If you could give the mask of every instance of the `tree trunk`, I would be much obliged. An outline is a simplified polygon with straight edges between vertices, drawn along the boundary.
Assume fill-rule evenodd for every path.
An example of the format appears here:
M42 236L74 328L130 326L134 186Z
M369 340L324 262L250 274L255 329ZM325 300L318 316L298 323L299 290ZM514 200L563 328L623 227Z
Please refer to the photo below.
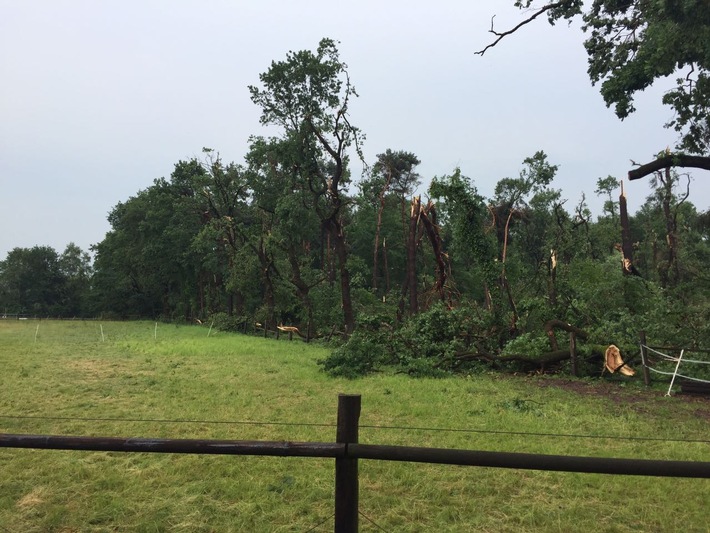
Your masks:
M420 197L413 197L411 204L409 226L409 232L407 246L407 283L409 290L409 311L410 315L415 315L418 311L418 307L416 260L417 231L421 208L421 201Z
M384 265L383 265L385 276L385 294L388 294L390 291L390 276L388 264L388 252L386 244L386 237L383 241L382 249L383 253L383 259Z
M503 247L501 261L502 265L500 279L500 287L505 291L512 314L510 326L510 332L513 333L517 332L517 324L518 316L517 309L509 282L507 278L506 269L508 239L511 219L515 211L511 208L508 215L505 225Z
M666 168L664 172L659 174L659 180L663 188L661 203L665 221L667 250L666 259L660 268L661 282L663 286L675 285L679 279L679 271L677 257L677 246L676 223L675 214L672 209L671 204L673 197L673 181L670 168Z
M621 194L619 199L621 234L622 271L624 275L637 274L634 266L633 265L633 250L626 198L622 181L621 190Z
M287 249L288 260L291 268L291 283L294 285L296 294L301 301L307 312L307 330L306 337L310 339L310 334L313 312L312 302L309 294L311 287L303 280L297 253L292 242Z
M550 250L550 259L548 265L548 296L551 308L556 308L557 304L557 290L556 285L557 263L557 254L555 249Z
M353 333L355 325L355 318L352 303L350 284L350 275L347 266L348 250L341 222L336 218L330 218L327 222L327 226L329 238L335 249L335 254L337 258L340 277L341 299L346 336Z
M377 290L378 264L379 245L383 214L385 206L385 196L389 188L392 177L392 172L387 172L387 178L382 190L379 195L379 203L377 215L376 224L373 260L373 264L372 285L373 289Z
M429 201L425 208L421 209L420 213L420 217L429 238L437 267L436 283L434 289L441 301L446 301L445 287L447 276L447 267L443 250L443 244L438 229L435 224L436 214L435 208L433 203Z

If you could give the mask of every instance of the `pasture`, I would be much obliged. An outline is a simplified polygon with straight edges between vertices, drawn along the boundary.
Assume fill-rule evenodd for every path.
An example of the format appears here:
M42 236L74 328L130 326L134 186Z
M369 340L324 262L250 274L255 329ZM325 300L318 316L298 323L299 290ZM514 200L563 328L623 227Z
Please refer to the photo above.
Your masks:
M333 442L338 393L362 394L360 442L365 443L608 457L710 461L710 401L663 396L660 390L645 390L641 378L623 384L618 377L589 380L485 374L437 379L417 379L385 373L353 381L331 378L320 372L317 361L328 353L327 347L211 331L204 327L132 322L69 322L0 320L0 429L1 433ZM333 460L321 459L110 453L0 449L0 532L202 532L220 531L280 532L332 531ZM710 480L557 473L370 461L360 461L361 531L622 532L653 531L709 531Z

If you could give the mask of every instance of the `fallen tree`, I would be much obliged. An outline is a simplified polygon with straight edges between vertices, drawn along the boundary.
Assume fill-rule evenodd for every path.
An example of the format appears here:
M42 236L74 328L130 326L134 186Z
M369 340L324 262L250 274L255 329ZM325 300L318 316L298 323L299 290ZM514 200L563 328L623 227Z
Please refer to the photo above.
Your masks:
M561 330L569 332L572 337L583 339L587 339L588 335L585 331L562 320L549 320L542 326L548 338L551 346L551 351L535 356L517 354L497 355L480 350L460 352L456 354L455 358L457 365L470 361L479 360L486 361L495 365L506 363L521 363L530 369L538 369L544 372L551 366L569 359L573 356L571 349L560 349L554 330ZM605 346L592 346L592 356L596 357L604 354Z

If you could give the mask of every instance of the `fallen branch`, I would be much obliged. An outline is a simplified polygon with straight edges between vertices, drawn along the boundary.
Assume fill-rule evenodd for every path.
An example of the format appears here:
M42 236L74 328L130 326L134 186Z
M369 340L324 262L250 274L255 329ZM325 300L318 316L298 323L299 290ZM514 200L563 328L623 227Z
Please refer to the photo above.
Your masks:
M515 355L497 356L486 353L476 352L464 352L456 354L455 359L460 362L475 360L485 360L492 363L519 362L527 364L536 367L540 367L544 370L546 366L552 364L560 362L570 358L570 350L558 350L544 354L539 357L533 357L522 355Z
M584 340L588 338L588 334L584 331L564 321L552 319L548 321L544 324L543 328L547 335L551 345L552 350L555 351L559 350L559 346L554 333L554 329L561 329L575 334L579 338Z

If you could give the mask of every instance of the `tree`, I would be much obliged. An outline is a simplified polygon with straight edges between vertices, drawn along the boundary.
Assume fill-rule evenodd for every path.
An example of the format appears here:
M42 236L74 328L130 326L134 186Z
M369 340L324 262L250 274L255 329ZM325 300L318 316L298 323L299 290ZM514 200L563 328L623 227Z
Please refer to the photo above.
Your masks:
M272 63L268 71L259 76L262 87L250 86L251 100L261 108L260 122L265 125L278 125L284 129L285 138L292 142L296 151L294 160L303 188L313 196L312 204L333 247L338 262L342 307L346 334L353 332L355 321L350 285L350 275L347 264L348 252L343 216L347 203L345 191L349 181L347 149L354 145L359 154L361 136L358 129L350 124L348 110L350 98L357 95L350 81L346 64L340 60L335 41L322 38L315 53L307 50L287 53L286 60Z
M613 196L619 186L619 180L612 176L607 176L607 178L597 178L597 187L594 192L598 196L605 196L606 198L603 208L604 213L607 213L612 220L616 220L617 214L618 202L613 201Z
M671 76L676 76L676 86L662 96L662 102L673 110L673 118L665 125L680 133L679 150L697 154L708 154L710 150L710 25L710 7L707 0L569 0L539 3L534 0L515 0L515 7L533 11L529 16L511 30L501 32L490 30L496 37L493 42L477 53L481 55L506 37L545 13L550 23L581 16L586 39L584 43L588 56L588 74L593 84L600 83L600 91L607 105L614 108L616 115L622 120L635 111L633 96L654 84L657 80Z
M92 272L91 259L88 253L82 251L80 247L72 242L68 244L64 251L59 257L59 269L65 280L62 292L62 301L63 313L68 316L85 315L88 311L88 303Z
M402 200L407 194L411 194L419 183L419 175L413 171L421 162L413 153L402 151L394 152L388 148L385 153L377 155L377 161L373 167L371 187L375 190L379 189L374 244L372 275L372 288L376 290L379 271L378 264L378 259L380 252L380 241L383 213L385 209L387 195L392 189ZM389 291L389 282L385 288Z
M488 230L489 212L483 198L468 178L457 169L450 175L433 178L428 193L437 202L440 223L445 229L445 241L449 242L448 248L456 274L464 289L476 299L484 300L488 309L493 305L491 292L494 288L497 279L495 238L491 236Z
M284 297L282 307L284 318L291 323L295 321L309 335L314 330L315 309L311 291L323 283L327 277L324 271L323 237L319 219L313 207L315 197L309 189L305 187L298 166L299 154L294 144L287 139L268 139L254 137L247 158L249 166L249 185L255 210L260 213L263 220L268 222L268 241L275 258L280 279L288 285L289 289L302 305L301 309L295 310Z
M499 260L500 268L499 283L501 288L507 296L507 302L511 312L510 329L512 333L517 333L518 310L507 272L508 251L512 225L517 220L522 220L529 207L527 201L531 194L537 196L541 195L545 196L545 201L540 203L549 204L559 199L559 192L546 190L557 172L558 167L547 162L547 155L542 151L538 151L532 156L524 160L524 167L518 178L504 178L497 183L495 190L494 203L490 208L499 245Z
M36 246L32 248L15 248L9 252L5 260L0 262L0 296L2 303L2 312L21 313L29 313L38 315L57 314L62 314L62 295L65 279L60 268L59 256L55 250L48 246Z
M200 230L205 208L200 206L198 192L202 190L204 172L198 161L182 162L177 163L170 181L161 178L154 181L153 185L114 207L107 218L112 227L103 241L96 245L96 273L93 280L96 293L98 310L124 315L155 316L162 315L166 317L177 315L189 318L199 314L198 278L200 274L200 261L192 246L193 240Z
M675 189L680 185L681 176L669 169L662 171L656 172L651 183L654 190L654 194L661 207L665 224L666 259L658 265L662 286L675 285L681 280L679 260L678 217L680 208L689 196L689 186L690 180L686 175L687 181L685 190L676 195Z

